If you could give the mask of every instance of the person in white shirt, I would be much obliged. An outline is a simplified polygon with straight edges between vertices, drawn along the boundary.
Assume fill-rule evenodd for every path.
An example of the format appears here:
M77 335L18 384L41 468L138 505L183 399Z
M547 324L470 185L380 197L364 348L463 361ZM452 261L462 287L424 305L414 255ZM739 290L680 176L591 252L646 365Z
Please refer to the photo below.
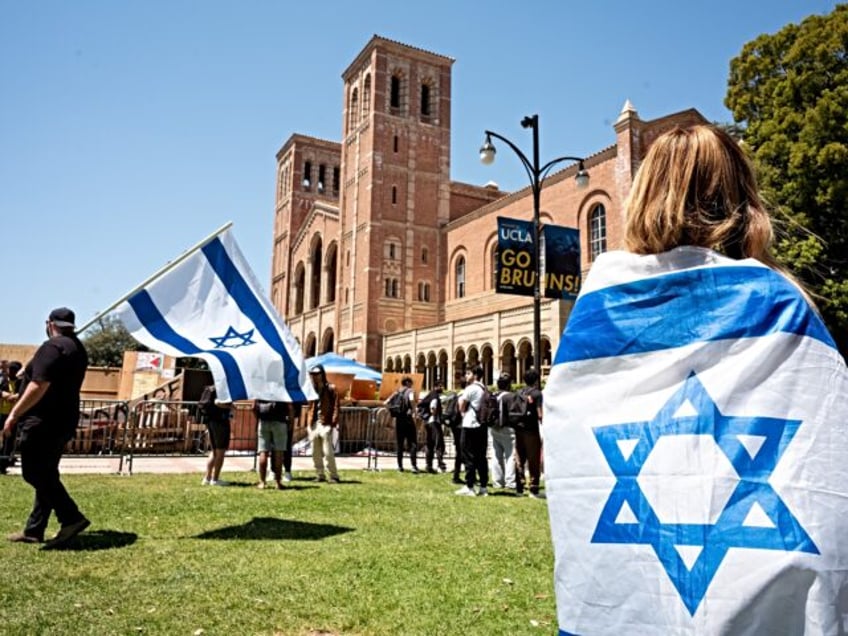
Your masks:
M465 485L454 493L461 496L488 496L488 468L486 455L488 439L486 427L479 422L478 415L482 402L487 390L482 383L483 369L480 365L471 370L466 371L466 379L468 384L459 397L459 408L463 415L461 444L466 472ZM475 484L479 479L479 490L475 493L474 488Z

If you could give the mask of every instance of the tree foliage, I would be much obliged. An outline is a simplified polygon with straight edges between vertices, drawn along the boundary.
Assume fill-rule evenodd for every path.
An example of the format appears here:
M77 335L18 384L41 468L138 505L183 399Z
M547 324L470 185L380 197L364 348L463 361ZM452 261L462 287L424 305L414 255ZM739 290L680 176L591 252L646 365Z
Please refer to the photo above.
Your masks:
M139 343L133 338L120 321L115 318L106 317L90 328L82 338L89 356L89 362L91 366L119 367L123 366L123 356L125 351L148 351L147 347Z
M848 350L848 122L848 5L838 5L831 14L810 16L798 24L790 24L774 34L762 35L744 46L740 55L732 60L725 104L733 114L734 120L745 127L744 142L752 152L763 191L774 209L777 230L776 255L814 294L824 317L843 354Z

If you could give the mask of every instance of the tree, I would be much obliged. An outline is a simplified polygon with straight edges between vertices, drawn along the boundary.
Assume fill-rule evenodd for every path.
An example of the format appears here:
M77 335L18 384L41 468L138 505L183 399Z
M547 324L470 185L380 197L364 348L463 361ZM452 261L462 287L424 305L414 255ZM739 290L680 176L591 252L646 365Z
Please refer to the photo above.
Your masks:
M762 35L744 46L740 55L732 60L725 104L733 114L734 120L745 127L744 142L751 149L763 191L774 209L777 232L775 254L814 294L824 318L844 356L848 350L848 124L848 5L838 5L831 14L810 16L798 24L791 24L772 35Z
M147 347L137 342L118 319L106 317L100 320L87 331L87 335L82 338L89 356L89 362L91 366L119 367L123 366L123 356L125 351L150 351Z

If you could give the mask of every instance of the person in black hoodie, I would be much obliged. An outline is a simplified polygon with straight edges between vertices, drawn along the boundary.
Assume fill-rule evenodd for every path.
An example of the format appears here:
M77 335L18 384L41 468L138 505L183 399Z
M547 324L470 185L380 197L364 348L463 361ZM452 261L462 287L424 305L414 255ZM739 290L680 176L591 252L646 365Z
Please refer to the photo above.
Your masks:
M35 501L23 532L12 534L8 538L11 542L38 543L43 542L50 515L54 511L61 526L56 536L45 544L44 549L59 548L90 525L60 481L59 464L66 444L75 435L80 409L80 391L88 365L88 356L84 346L75 334L75 315L69 308L56 308L50 313L46 325L48 339L38 349L25 368L22 392L5 421L3 432L4 438L8 438L20 422L21 438L20 448L22 477L35 489Z

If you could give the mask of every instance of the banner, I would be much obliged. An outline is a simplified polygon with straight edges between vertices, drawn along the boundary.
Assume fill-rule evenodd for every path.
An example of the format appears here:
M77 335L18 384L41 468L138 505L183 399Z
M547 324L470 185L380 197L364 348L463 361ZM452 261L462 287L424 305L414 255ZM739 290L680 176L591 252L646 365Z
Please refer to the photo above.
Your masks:
M535 255L534 238L535 233L532 222L502 217L498 217L498 240L496 264L496 292L520 295L533 296L537 267Z
M151 279L129 295L117 308L118 315L133 337L150 348L175 357L188 356L199 357L207 362L212 372L219 400L224 401L247 399L300 402L316 399L300 347L264 293L229 230L225 230L181 258L177 264Z
M700 248L685 247L652 257L612 251L597 258L570 315L544 393L546 487L553 542L559 634L842 634L848 609L848 446L845 433L848 416L848 371L822 321L795 286L783 276L752 259L736 261Z
M553 225L545 225L542 229L544 252L544 297L556 299L575 299L580 289L581 279L580 236L577 229Z

